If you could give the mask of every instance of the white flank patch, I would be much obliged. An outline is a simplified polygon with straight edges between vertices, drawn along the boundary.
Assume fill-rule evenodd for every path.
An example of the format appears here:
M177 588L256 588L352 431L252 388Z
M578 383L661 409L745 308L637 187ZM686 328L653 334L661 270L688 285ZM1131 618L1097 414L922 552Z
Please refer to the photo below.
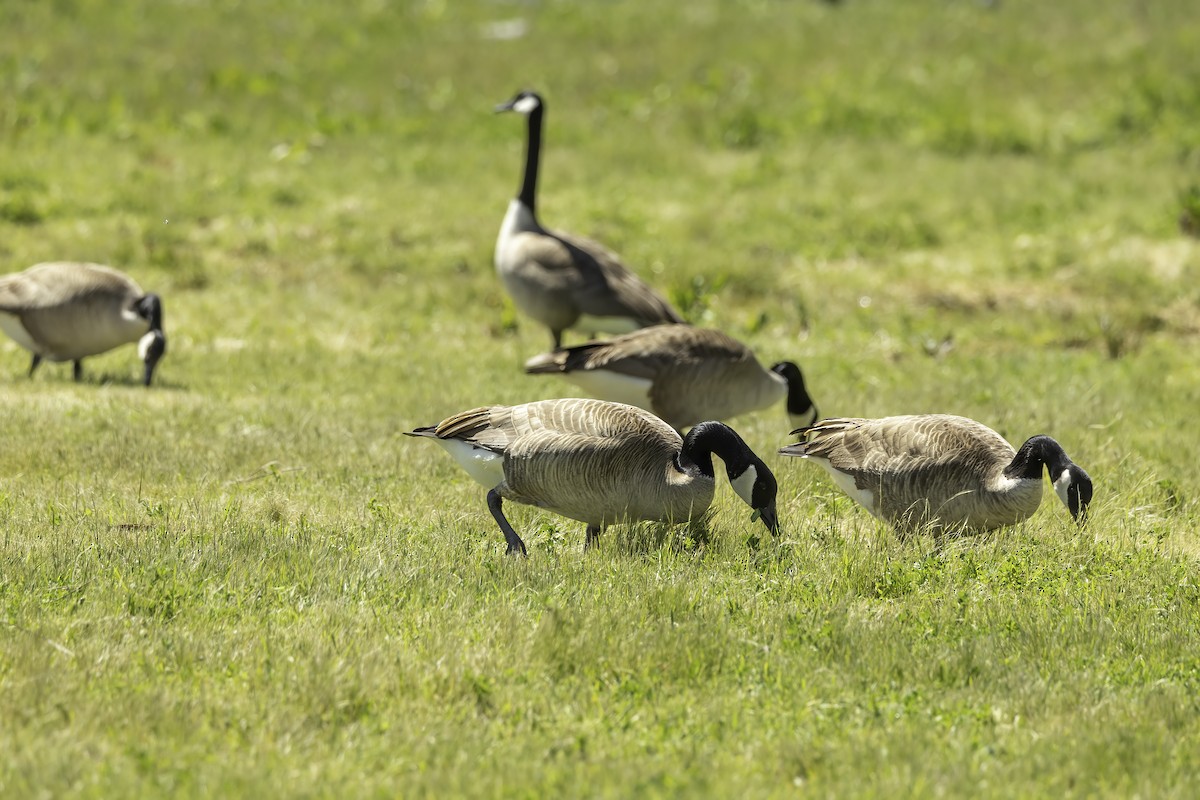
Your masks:
M619 335L632 332L641 328L642 324L632 318L611 316L601 317L583 314L572 327L578 330L588 332L600 332Z
M475 481L490 489L495 487L504 481L503 456L490 450L477 447L458 439L435 439Z
M1001 475L993 482L992 490L1001 493L1006 493L1014 491L1030 480L1023 478L1014 478Z
M858 488L853 477L835 469L824 459L810 457L814 461L820 464L829 472L835 483L844 493L871 513L875 518L880 516L879 509L872 491Z
M38 348L33 341L28 332L18 318L14 315L6 313L0 313L0 328L12 339L23 348L34 353L38 352Z
M599 399L627 404L650 410L650 401L649 394L652 384L650 380L625 375L604 370L577 370L562 374L566 379L582 389L591 396Z
M753 508L753 491L754 485L757 480L757 472L755 467L751 465L739 476L730 481L733 488L738 495L745 503Z
M531 113L540 106L540 102L534 97L530 96L526 96L517 101L513 106L513 110L518 113L527 114Z
M1069 470L1064 470L1057 479L1054 480L1053 485L1056 493L1059 497L1063 504L1069 507L1068 496L1068 490L1072 483L1071 476Z

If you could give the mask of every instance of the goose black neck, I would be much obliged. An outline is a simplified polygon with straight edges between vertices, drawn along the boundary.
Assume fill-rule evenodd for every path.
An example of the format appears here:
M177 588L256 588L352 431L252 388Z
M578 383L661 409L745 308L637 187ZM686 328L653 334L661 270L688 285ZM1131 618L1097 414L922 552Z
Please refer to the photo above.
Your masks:
M794 362L783 361L773 365L771 370L786 380L788 388L786 406L787 412L793 416L802 416L810 413L815 405L807 391L801 370Z
M1038 435L1027 440L1018 451L1016 455L1004 471L1005 477L1017 479L1040 479L1043 468L1048 469L1052 478L1057 476L1072 463L1061 446L1053 438L1043 435Z
M527 147L524 177L518 198L536 218L536 186L538 176L544 106L540 104L528 114L527 131Z
M162 306L160 298L157 294L152 293L146 295L138 301L139 312L149 323L149 330L158 331L162 331Z
M714 477L714 468L712 458L714 453L721 458L730 474L739 475L750 462L750 450L738 434L732 429L720 422L710 421L700 423L691 428L684 440L682 454L696 465L701 473L709 477Z

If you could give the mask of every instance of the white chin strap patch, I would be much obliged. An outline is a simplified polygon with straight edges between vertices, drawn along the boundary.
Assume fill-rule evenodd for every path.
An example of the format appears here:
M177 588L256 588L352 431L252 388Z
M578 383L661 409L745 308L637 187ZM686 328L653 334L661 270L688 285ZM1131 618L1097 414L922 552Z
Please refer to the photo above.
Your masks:
M731 480L731 485L740 498L748 505L753 507L753 489L757 479L757 474L755 466L751 465L739 476Z
M157 333L152 331L145 334L139 339L138 350L139 358L143 361L145 361L149 349L156 339Z
M536 98L528 96L520 99L512 107L514 111L523 114L529 114L534 110L539 107L540 104Z
M1072 483L1071 476L1069 470L1064 470L1057 479L1054 480L1053 485L1056 493L1064 505L1069 507L1068 490Z

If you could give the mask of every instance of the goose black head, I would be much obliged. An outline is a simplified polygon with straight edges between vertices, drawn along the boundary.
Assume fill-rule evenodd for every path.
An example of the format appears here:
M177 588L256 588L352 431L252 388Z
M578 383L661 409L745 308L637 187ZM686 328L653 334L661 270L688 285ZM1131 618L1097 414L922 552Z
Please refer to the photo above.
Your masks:
M807 391L801 370L794 362L784 361L772 365L771 370L785 379L788 386L787 405L787 411L793 427L803 427L814 424L819 419L819 411Z
M521 91L508 101L495 107L496 113L511 111L525 115L529 115L545 106L540 94L530 91Z
M725 464L727 476L735 492L753 510L752 521L761 519L773 536L779 531L776 506L777 482L769 467L756 455L733 429L721 422L709 421L696 424L688 433L684 440L683 453L696 464L702 473L711 477L713 473L712 453L719 456Z
M776 503L777 489L777 482L771 470L758 457L751 454L751 459L736 476L732 467L727 469L730 482L735 491L753 510L751 520L761 519L772 535L778 534L778 524Z
M162 305L159 296L155 294L147 294L136 302L135 307L137 314L148 321L149 331L140 338L138 348L139 356L145 364L144 385L149 386L159 360L165 355L167 344L165 333L162 326Z
M1056 477L1052 475L1055 492L1066 506L1074 519L1081 526L1087 521L1087 511L1093 496L1093 483L1087 472L1074 463L1068 463Z
M1046 435L1037 435L1027 440L1018 450L1013 460L1004 470L1004 476L1011 478L1032 479L1041 480L1043 465L1048 472L1056 493L1079 525L1085 524L1087 508L1093 497L1093 483L1088 473L1072 461L1058 442Z

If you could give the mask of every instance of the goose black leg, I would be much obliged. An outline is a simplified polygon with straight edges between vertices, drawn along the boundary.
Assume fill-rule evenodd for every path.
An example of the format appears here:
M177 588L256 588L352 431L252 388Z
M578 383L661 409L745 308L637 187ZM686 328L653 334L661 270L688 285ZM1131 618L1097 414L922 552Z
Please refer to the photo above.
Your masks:
M599 525L588 525L586 531L585 550L595 547L597 543L601 529Z
M559 330L553 330L552 334L554 345L553 350L558 351L563 349L561 344L562 336L563 331Z
M75 382L80 382L82 379L82 364L81 360L75 360L73 363L73 373Z
M33 354L31 364L29 371L29 377L32 377L35 371L40 364L42 360L41 356L37 354Z
M526 547L505 516L502 510L502 498L494 487L487 493L487 502L489 509L505 536L508 546L506 554L527 556Z

